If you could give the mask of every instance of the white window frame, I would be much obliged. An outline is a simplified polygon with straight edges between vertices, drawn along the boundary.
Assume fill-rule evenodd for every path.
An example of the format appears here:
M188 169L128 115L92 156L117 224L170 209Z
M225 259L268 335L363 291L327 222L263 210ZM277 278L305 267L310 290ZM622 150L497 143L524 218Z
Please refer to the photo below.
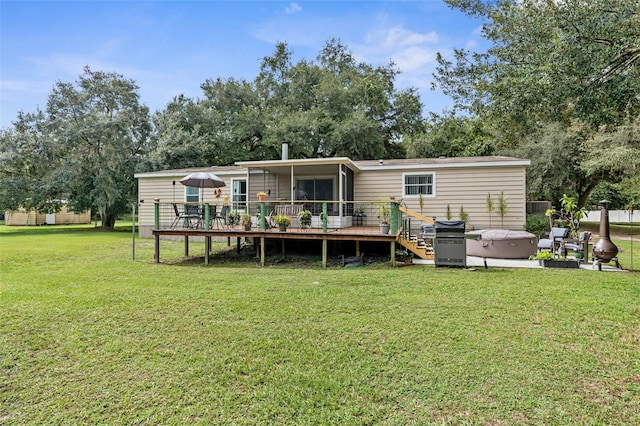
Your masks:
M231 181L231 202L233 209L244 212L248 209L248 180L245 178L232 178ZM245 192L236 194L232 192L236 189L236 182L240 183L240 182L244 181L245 185ZM240 196L244 196L243 202L238 199Z
M425 198L432 198L436 197L436 172L423 172L421 173L403 173L402 178L402 186L403 198L419 198L421 194L407 194L407 188L406 177L414 177L431 176L431 193L424 193L421 195ZM421 185L411 185L414 186L423 186Z
M200 187L185 186L184 198L185 202L190 203L200 203ZM192 198L195 197L195 200Z

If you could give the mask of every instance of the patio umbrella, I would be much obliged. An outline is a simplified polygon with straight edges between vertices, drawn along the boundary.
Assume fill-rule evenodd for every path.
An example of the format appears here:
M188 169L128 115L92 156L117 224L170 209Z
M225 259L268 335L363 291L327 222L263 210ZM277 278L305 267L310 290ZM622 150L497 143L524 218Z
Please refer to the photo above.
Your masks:
M184 186L188 186L201 188L201 194L200 198L202 199L202 188L214 188L226 186L225 182L221 178L214 174L209 172L196 172L183 177L180 181Z

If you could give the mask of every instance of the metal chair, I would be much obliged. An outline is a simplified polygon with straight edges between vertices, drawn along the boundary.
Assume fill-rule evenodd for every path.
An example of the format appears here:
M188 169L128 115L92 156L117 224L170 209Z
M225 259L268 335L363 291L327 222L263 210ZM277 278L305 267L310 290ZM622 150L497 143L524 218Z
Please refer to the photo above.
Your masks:
M223 206L220 212L215 214L215 209L214 210L214 214L212 216L212 222L215 223L217 228L222 228L226 227L227 221L228 206L224 205L226 206Z
M174 229L178 224L182 222L184 227L192 228L195 219L195 227L198 227L198 225L201 220L201 216L199 212L199 207L195 205L186 205L184 211L182 212L179 211L177 204L173 204L173 206L175 217L171 225L171 228Z

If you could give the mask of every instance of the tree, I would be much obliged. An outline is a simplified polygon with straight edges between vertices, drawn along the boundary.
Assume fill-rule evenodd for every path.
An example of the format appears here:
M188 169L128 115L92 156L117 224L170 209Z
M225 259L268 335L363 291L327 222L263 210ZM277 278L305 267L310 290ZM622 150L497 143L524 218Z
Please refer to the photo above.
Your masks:
M262 59L259 75L251 82L228 79L207 80L202 86L204 98L198 101L176 98L166 110L155 115L159 150L155 155L157 163L170 167L182 167L194 165L229 164L241 160L261 160L278 158L282 143L289 142L289 157L294 158L348 156L353 159L396 158L405 156L404 140L422 131L421 103L416 91L411 89L400 91L394 89L394 80L398 72L391 64L378 67L356 62L348 49L337 40L329 40L315 61L291 62L292 54L285 43L278 43L273 54Z
M48 98L47 109L47 131L52 139L57 160L51 171L52 180L56 185L57 193L68 200L72 209L76 211L92 209L98 213L104 227L113 228L117 216L129 209L130 203L137 199L135 182L133 177L137 164L149 150L150 125L148 108L139 104L138 85L118 74L95 71L86 66L76 84L57 82Z
M449 157L493 155L495 150L493 139L479 118L466 116L459 116L451 112L441 115L431 113L429 119L426 123L424 131L416 136L411 138L408 144L408 156L417 158L424 157L428 158L444 156Z
M635 0L569 0L561 2L530 0L517 1L447 0L448 4L468 14L484 19L483 36L493 43L486 53L474 53L464 50L455 50L455 64L438 55L439 67L436 77L439 85L457 101L457 105L475 112L489 112L496 116L501 115L511 120L517 117L525 127L550 119L567 123L577 118L597 128L602 125L625 122L629 116L635 117L640 109L640 102L636 96L640 87L640 17Z
M640 157L638 142L619 143L620 127L631 127L640 114L640 29L640 17L636 0L550 1L526 0L518 1L446 0L451 6L484 20L483 35L493 44L486 52L476 53L461 49L456 50L452 60L438 54L437 84L454 99L457 108L466 110L491 124L491 131L503 150L511 150L537 132L539 128L555 123L566 133L576 126L586 128L590 132L583 132L579 161L568 164L574 177L606 175L610 177L633 173L635 165L623 164L614 160L633 152L635 158ZM586 192L578 193L580 202L584 202L594 185L582 185ZM607 156L599 156L606 145ZM599 162L586 163L595 158L601 158Z
M54 141L48 131L48 126L45 114L39 110L34 113L19 112L13 128L1 131L0 136L0 208L8 210L15 210L22 207L28 210L34 208L39 211L54 212L60 208L60 197L53 176L53 170L58 161L55 148Z

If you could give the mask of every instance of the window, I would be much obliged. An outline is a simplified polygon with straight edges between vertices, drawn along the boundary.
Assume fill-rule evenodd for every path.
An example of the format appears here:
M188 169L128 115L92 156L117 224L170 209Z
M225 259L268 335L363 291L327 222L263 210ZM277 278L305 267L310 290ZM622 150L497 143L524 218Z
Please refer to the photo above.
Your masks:
M426 174L408 174L404 175L404 196L418 196L421 194L424 196L435 196L435 175L431 172Z
M185 201L189 203L198 203L200 200L199 193L200 195L199 189L201 189L197 187L187 186L185 188Z

